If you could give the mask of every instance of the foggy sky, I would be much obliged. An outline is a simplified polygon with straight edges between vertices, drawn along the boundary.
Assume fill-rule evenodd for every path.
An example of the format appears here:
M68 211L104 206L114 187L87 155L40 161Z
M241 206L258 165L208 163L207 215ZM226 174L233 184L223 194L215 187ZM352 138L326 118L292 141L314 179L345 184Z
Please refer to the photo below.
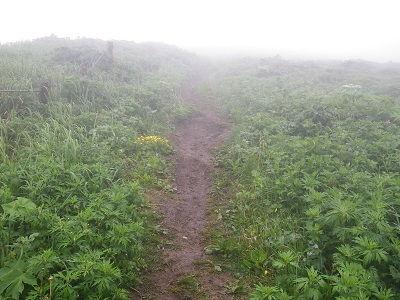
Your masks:
M252 53L271 55L279 54L285 57L307 58L362 59L384 62L389 61L400 62L400 22L396 0L276 0L272 1L264 0L229 1L221 0L130 0L97 1L87 0L36 0L14 0L1 3L0 43L28 40L53 34L62 37L83 37L120 40L129 40L137 42L149 41L162 42L190 50L210 53L210 48L219 54Z

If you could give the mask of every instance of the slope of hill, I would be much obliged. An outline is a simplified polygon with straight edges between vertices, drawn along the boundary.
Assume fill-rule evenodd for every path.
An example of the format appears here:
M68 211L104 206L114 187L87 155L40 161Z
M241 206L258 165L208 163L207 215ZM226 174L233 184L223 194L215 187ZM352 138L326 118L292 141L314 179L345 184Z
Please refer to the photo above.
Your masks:
M145 188L169 188L169 172L166 156L173 151L166 137L175 121L183 118L191 109L181 98L181 84L196 58L190 54L171 46L159 44L139 44L123 41L108 42L90 39L68 40L52 36L33 41L0 46L0 171L0 225L0 294L7 299L42 299L46 298L69 299L128 299L128 288L139 281L138 273L146 264L144 242L152 230L149 221L153 216L141 191Z

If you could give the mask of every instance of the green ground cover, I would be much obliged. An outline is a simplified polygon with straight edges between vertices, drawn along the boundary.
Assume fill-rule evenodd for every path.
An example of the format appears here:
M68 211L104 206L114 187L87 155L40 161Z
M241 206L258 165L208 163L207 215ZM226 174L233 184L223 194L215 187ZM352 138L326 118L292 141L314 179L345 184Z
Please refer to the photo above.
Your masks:
M214 233L214 239L208 250L229 259L236 273L253 283L250 299L398 299L400 295L400 120L399 91L400 65L395 63L377 64L361 61L331 62L292 62L276 57L262 60L254 59L232 60L216 67L216 72L200 90L236 123L234 132L226 147L220 153L217 160L224 169L224 175L216 177L216 193L229 201L229 206L216 212L223 232Z
M132 42L114 41L112 51L105 41L88 39L68 40L52 36L32 41L0 46L0 90L31 90L31 92L0 92L0 299L127 299L129 288L138 282L140 270L146 266L144 243L152 229L150 220L153 216L143 195L143 188L169 188L167 156L173 150L164 136L171 130L173 122L185 116L190 108L183 103L180 94L181 86L194 56L171 46L156 44L137 44ZM45 87L41 94L35 91Z
M400 65L393 63L379 64L356 60L341 62L294 62L275 57L263 59L248 58L209 62L209 78L198 90L235 123L231 137L215 159L224 170L216 178L213 197L226 204L216 209L217 232L213 232L207 252L216 254L228 261L234 274L242 278L228 287L232 293L249 293L251 299L398 299L400 294L400 101ZM140 281L140 273L146 266L147 241L154 230L154 216L144 195L144 190L156 188L170 191L168 155L173 151L165 137L173 130L173 123L186 116L190 109L181 99L181 90L185 77L199 58L170 46L150 43L142 44L114 40L112 52L106 41L89 39L67 40L52 36L33 41L0 46L0 90L30 90L30 92L0 92L0 299L128 299L128 289Z

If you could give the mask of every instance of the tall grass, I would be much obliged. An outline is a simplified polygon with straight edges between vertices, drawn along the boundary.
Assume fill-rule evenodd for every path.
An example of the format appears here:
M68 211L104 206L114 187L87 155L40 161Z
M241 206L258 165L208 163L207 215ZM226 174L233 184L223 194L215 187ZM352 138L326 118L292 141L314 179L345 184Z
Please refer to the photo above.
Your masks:
M128 299L128 287L138 283L140 270L146 266L143 240L151 230L148 220L152 215L142 194L142 188L163 188L168 179L167 165L164 155L170 151L169 147L139 147L134 143L140 135L165 135L173 121L188 111L180 98L179 89L182 80L191 67L185 52L162 45L144 45L115 41L114 61L98 58L107 45L104 41L87 39L67 40L52 36L31 42L0 46L0 89L38 90L45 79L50 83L47 103L40 103L37 93L0 93L0 226L0 295L5 299L87 299L91 298L114 299ZM150 48L154 50L154 56L144 52Z

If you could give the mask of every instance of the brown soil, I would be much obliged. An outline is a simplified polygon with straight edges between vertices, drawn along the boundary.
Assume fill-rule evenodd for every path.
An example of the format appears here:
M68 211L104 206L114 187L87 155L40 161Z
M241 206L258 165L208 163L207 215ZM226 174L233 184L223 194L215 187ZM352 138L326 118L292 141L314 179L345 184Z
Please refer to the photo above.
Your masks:
M158 269L145 275L144 284L133 294L133 299L160 299L164 300L177 299L235 299L226 293L226 285L231 279L225 272L217 272L210 262L210 258L205 252L206 245L204 236L209 218L207 210L207 201L212 182L211 177L215 171L212 150L223 142L230 130L229 124L220 116L195 93L194 89L204 75L198 74L189 79L182 96L196 108L196 112L192 114L185 120L176 125L176 130L170 138L177 152L175 156L173 176L177 186L177 195L157 195L153 201L163 218L162 229L166 234L161 252L163 262Z

